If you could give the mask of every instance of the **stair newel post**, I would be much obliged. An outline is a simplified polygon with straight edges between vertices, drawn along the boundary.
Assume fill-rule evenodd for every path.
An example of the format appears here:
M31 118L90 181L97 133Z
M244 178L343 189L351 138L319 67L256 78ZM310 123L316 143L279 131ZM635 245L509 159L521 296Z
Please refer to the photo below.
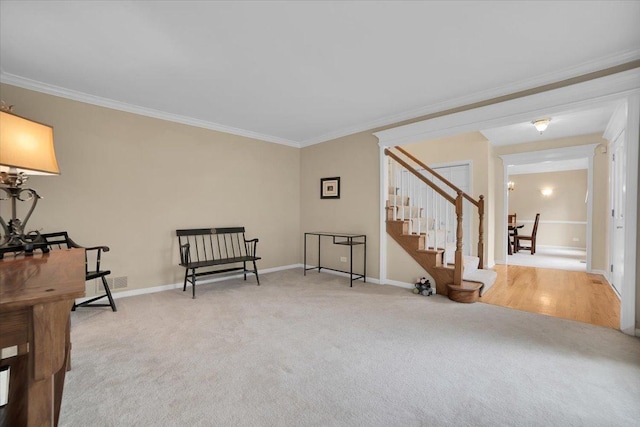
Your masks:
M484 196L480 194L479 199L478 207L479 221L479 230L478 249L479 265L478 269L484 269Z
M463 245L463 198L462 191L458 191L455 203L457 221L456 244L454 278L454 285L462 285L463 267L463 255L462 251Z

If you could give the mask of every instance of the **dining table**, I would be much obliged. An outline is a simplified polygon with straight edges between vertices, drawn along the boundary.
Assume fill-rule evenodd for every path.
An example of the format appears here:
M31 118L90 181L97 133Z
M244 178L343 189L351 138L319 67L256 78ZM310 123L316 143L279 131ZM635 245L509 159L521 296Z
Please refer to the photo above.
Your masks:
M518 229L524 228L524 224L520 223L508 223L507 226L508 230L507 237L508 255L512 255L514 250L515 242L515 237L512 245L511 239L511 235L512 236L511 232L513 232L513 236L517 236L518 232Z

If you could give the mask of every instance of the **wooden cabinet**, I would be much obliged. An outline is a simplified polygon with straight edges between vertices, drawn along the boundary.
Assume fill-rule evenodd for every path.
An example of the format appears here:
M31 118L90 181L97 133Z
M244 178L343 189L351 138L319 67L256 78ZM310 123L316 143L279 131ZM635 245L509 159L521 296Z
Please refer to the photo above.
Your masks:
M84 249L54 250L47 254L35 254L31 256L5 257L0 262L0 349L17 347L17 355L0 360L0 365L10 367L8 404L0 410L0 426L48 426L57 425L70 346L70 311L75 299L85 295L85 262Z

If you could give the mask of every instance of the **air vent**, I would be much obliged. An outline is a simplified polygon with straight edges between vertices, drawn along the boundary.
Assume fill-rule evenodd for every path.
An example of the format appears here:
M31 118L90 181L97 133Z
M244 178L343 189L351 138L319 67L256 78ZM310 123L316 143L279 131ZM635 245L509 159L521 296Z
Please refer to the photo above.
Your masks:
M128 287L128 276L121 276L123 277L107 278L107 282L111 290L122 289ZM100 292L104 293L102 285L101 279L96 279L96 293Z

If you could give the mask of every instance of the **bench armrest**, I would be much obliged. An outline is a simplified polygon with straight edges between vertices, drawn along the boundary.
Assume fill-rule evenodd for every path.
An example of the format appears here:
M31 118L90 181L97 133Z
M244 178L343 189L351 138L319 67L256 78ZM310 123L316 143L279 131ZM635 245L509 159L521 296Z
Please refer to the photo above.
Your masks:
M95 272L101 271L100 268L101 258L102 252L107 252L111 249L106 246L97 246L85 248L85 252L86 272L90 271L89 268L88 251L96 251L95 258ZM75 242L71 241L70 244L76 245ZM76 247L82 247L80 246L73 246Z
M258 237L253 239L244 239L245 247L247 255L248 256L250 256L255 257L256 255L257 244L259 241Z

